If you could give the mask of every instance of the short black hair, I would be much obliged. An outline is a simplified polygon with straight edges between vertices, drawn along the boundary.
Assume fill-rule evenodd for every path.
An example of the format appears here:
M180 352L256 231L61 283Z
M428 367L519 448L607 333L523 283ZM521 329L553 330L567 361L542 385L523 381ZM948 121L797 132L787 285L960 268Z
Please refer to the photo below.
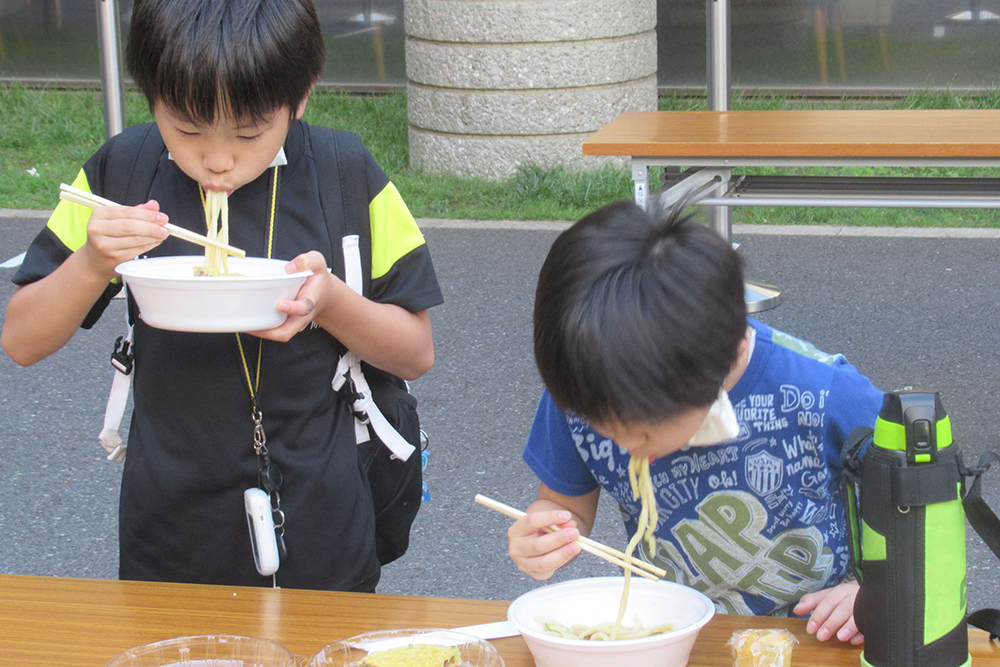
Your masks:
M325 63L325 47L319 22L312 0L135 0L126 53L128 69L152 106L157 101L197 122L210 124L223 114L239 120L259 122L279 108L296 109L319 78Z
M555 240L540 271L534 308L534 346L537 367L557 406L592 421L658 422L690 409L711 405L736 359L748 325L741 259L728 242L708 227L682 215L678 206L660 220L628 201L608 205L578 221Z

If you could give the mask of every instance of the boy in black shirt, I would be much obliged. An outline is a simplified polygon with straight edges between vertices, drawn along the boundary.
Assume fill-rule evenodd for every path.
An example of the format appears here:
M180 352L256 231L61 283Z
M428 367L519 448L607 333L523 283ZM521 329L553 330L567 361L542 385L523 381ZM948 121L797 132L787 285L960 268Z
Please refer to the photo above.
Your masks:
M129 69L147 97L165 144L145 205L90 209L62 201L31 246L14 280L20 286L7 306L2 345L14 361L27 366L61 349L80 326L92 326L120 286L114 267L138 255L153 257L196 253L201 249L166 235L165 221L201 232L203 190L220 190L229 193L231 243L253 255L290 259L289 270L314 270L294 300L277 304L289 316L283 325L258 334L261 347L245 336L169 332L135 321L134 407L120 503L120 577L130 579L373 591L379 579L372 500L358 467L353 413L330 387L338 357L348 348L374 366L411 380L430 369L434 356L428 308L443 301L425 242L397 191L368 153L364 155L367 191L344 192L345 197L363 197L371 216L371 298L356 294L326 267L341 265L333 253L340 248L319 201L320 174L307 124L300 120L326 58L321 31L312 0L142 0L135 3L127 55ZM262 411L268 451L285 476L280 494L288 552L274 579L257 574L248 540L242 493L257 484L259 462L254 450L251 393ZM149 126L137 126L108 141L84 166L73 185L102 196L125 173L108 173L109 157Z

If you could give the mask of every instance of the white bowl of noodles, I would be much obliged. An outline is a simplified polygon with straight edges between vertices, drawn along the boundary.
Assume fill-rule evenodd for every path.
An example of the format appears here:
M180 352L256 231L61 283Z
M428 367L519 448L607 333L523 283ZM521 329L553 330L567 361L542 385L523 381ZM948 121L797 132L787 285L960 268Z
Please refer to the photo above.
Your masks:
M546 622L554 621L566 627L577 625L592 626L615 621L624 585L624 577L602 577L574 580L542 587L518 597L508 608L508 618L521 633L538 667L606 667L610 665L627 665L631 667L685 667L700 629L714 616L715 608L710 598L695 590L675 583L632 577L623 627L641 625L647 628L667 624L674 626L674 630L639 638L602 641L569 638L549 633L544 628Z
M195 269L206 264L204 255L190 255L131 260L120 265L115 269L123 278L139 309L141 318L151 326L162 329L191 332L222 333L264 330L282 325L287 316L275 308L279 300L293 300L311 271L286 273L287 260L228 257L228 271L233 275L213 276L195 275Z

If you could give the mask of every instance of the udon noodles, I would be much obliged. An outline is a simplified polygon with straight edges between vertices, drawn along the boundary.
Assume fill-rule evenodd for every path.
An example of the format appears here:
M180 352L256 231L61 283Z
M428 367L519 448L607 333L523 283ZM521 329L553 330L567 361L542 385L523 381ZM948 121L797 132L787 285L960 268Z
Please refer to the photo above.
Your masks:
M646 627L639 622L634 626L623 626L629 593L631 574L630 570L624 569L624 585L617 617L614 623L603 623L591 626L579 624L567 626L551 620L541 618L537 619L547 632L569 638L595 640L617 640L641 638L674 630L676 626L669 624ZM641 508L636 531L625 550L625 562L631 564L634 560L632 555L641 540L645 539L650 553L655 553L656 549L655 531L658 519L654 490L650 474L649 458L631 457L628 470L633 499L641 502Z
M205 190L203 197L203 202L207 231L207 237L224 244L229 244L229 228L228 195L225 191ZM206 245L205 254L205 266L195 268L195 274L210 276L233 275L228 272L227 253L220 248Z

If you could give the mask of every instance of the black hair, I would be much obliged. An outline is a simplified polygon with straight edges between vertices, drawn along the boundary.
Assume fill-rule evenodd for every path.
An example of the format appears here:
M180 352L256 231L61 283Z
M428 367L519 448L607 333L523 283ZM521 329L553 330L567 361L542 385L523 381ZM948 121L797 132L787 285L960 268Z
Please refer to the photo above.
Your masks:
M622 423L637 421L658 422L690 409L711 405L735 361L747 327L741 259L728 242L710 228L681 215L682 202L660 221L630 202L620 202L604 207L582 219L557 237L541 269L534 308L534 349L540 375L558 407L597 422L615 419Z
M239 120L259 122L283 106L295 111L319 77L325 63L325 47L313 0L135 0L126 55L128 68L152 107L156 101L198 123L212 124L221 114Z

